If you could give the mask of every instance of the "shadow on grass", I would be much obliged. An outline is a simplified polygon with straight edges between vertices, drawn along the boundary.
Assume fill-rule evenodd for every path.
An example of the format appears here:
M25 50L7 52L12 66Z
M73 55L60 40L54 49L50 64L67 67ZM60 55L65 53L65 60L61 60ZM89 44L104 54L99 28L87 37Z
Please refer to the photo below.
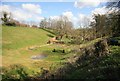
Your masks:
M46 35L52 38L55 37L53 35L49 34Z
M50 33L54 35L55 35L55 33L51 31L49 30L51 29L42 28L41 29Z

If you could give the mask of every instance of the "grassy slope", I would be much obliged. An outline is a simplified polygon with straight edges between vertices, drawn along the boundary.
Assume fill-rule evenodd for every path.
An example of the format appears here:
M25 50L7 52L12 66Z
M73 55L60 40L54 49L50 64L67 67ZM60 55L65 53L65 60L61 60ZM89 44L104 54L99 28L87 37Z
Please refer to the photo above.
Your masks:
M50 38L48 35L53 35L54 37L54 35L41 29L28 28L22 27L9 27L5 26L3 27L2 28L2 45L3 43L2 47L3 51L2 54L3 62L3 66L7 66L13 64L17 64L15 63L21 64L27 66L32 66L32 65L34 62L34 60L31 60L31 56L41 54L44 50L49 49L49 50L51 49L50 46L42 47L37 50L26 50L27 47L28 49L28 47L36 45L37 46L41 45L45 45L46 43Z
M7 49L16 49L21 48L32 45L38 44L38 45L42 44L46 44L47 40L48 42L49 36L47 35L51 34L41 29L26 28L24 27L3 27L2 30L3 34L2 32L3 40L2 38L3 44L3 50L4 48Z
M3 49L2 53L3 63L2 61L3 65L4 66L8 66L14 64L21 64L28 67L32 69L39 69L41 67L47 68L50 67L51 64L55 64L54 65L58 64L62 61L65 61L60 59L62 59L62 58L71 56L72 55L74 54L70 53L69 54L70 49L74 48L75 49L74 47L80 47L78 46L74 46L58 45L51 45L38 48L35 50L27 50L26 48L33 46L37 46L46 44L46 43L50 38L50 37L54 36L53 34L48 31L41 29L30 28L22 27L11 27L3 26L2 29L2 38L3 36L2 42L3 46L2 44ZM48 56L47 58L40 60L33 60L32 61L31 56L38 55L40 54L47 54ZM66 54L62 54L61 52L52 52L52 51L55 47L58 50L66 49ZM84 46L83 44L82 46Z
M57 64L58 66L59 64L59 63L64 60L61 60L61 57L62 59L65 55L69 55L68 54L64 54L60 52L52 52L52 51L55 47L58 50L67 49L68 47L64 45L65 46L61 45L57 45L55 44L41 47L34 50L28 50L28 47L35 46L46 45L46 43L50 38L54 36L50 31L48 31L41 29L30 28L22 27L11 27L3 26L2 29L2 38L3 36L2 42L3 46L2 44L2 50L3 48L2 55L3 61L2 63L4 67L5 65L5 67L10 65L17 64L21 64L25 66L29 67L29 69L35 70L39 70L40 67L49 68L52 64L53 66ZM38 55L40 54L47 54L48 56L47 58L40 60L35 60L31 59L31 56Z

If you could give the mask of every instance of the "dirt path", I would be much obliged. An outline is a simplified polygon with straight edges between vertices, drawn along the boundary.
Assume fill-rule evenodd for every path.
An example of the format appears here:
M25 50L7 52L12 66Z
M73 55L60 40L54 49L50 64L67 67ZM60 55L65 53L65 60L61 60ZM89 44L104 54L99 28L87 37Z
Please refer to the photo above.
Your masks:
M37 47L42 47L47 46L52 44L44 44L46 45L41 45Z
M52 44L45 44L43 45L38 45L28 46L20 49L25 50L33 50L38 48L48 46Z

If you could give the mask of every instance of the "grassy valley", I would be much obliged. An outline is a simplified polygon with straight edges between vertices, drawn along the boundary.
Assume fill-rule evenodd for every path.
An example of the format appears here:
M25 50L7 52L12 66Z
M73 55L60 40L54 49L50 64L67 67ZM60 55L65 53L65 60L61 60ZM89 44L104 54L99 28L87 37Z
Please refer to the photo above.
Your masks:
M42 29L31 28L19 27L15 27L3 26L2 29L3 30L2 37L3 35L2 44L3 42L2 49L3 49L2 54L3 63L1 64L6 67L15 64L20 64L25 66L37 72L40 71L40 68L43 67L47 69L52 65L55 66L57 63L59 66L62 61L64 62L64 60L60 60L65 57L66 57L71 50L71 46L55 44L47 44L47 41L51 38L50 36L54 37L55 35ZM45 59L37 60L32 59L33 56L37 56L38 55L46 55L47 57ZM57 53L52 52L53 49L57 49L58 51ZM66 49L66 54L61 52L64 49Z
M4 2L4 0L1 6L0 13L1 14L0 21L0 50L1 48L0 55L0 59L2 63L0 65L0 80L5 81L43 81L47 80L54 81L59 80L63 81L70 80L78 81L82 80L89 81L101 81L105 80L120 81L120 22L120 1L111 2L107 1L106 2L102 1L92 2L88 3L89 1L62 2L58 3L59 2L38 2L40 1L34 2L19 2L21 3L15 2Z

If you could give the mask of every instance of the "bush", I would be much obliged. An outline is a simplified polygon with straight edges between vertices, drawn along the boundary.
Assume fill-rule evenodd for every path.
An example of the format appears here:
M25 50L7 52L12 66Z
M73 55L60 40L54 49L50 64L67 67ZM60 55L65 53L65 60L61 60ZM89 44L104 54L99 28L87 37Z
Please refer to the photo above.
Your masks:
M13 22L6 22L5 25L10 26L15 26L17 25Z
M69 42L71 44L82 44L83 42L83 41L78 39L74 39Z
M27 71L26 73L26 68L21 65L18 65L14 64L16 65L12 65L6 68L4 68L6 67L2 68L2 74L1 72L2 76L2 80L5 81L9 81L7 80L11 81L9 80L13 81L24 80L28 77Z

